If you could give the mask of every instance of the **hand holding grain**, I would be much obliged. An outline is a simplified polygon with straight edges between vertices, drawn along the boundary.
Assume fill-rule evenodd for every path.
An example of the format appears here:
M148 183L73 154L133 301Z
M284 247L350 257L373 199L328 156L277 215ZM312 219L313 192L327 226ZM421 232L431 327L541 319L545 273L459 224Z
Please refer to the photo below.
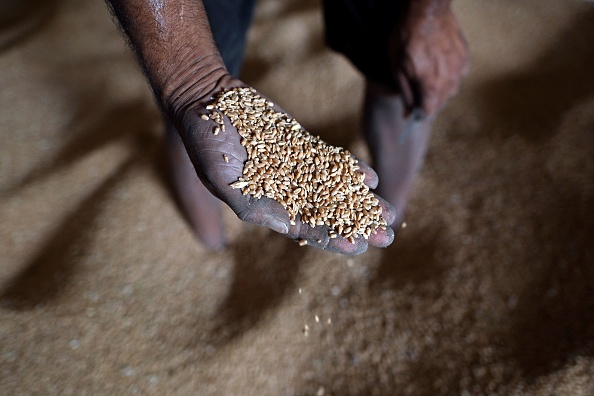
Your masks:
M368 192L368 188L374 188L378 182L376 173L366 164L352 160L358 176L357 180L363 179L366 185L358 188L359 196L365 198L368 211L362 206L361 214L353 213L357 227L336 219L332 220L326 217L337 217L333 212L332 216L324 210L314 212L313 205L319 205L312 201L310 205L303 194L309 187L302 181L309 179L301 177L300 185L288 183L270 170L266 181L260 183L261 189L252 180L252 185L246 181L249 175L257 174L254 163L259 164L262 169L268 169L266 161L273 161L266 152L275 150L274 146L295 143L302 136L293 123L293 130L288 143L279 137L269 141L270 147L261 146L262 155L258 156L258 150L247 142L241 120L254 116L251 109L240 114L220 111L214 103L219 93L246 85L227 77L221 80L216 89L201 102L193 105L184 111L181 132L187 150L200 178L213 194L229 205L241 220L264 226L299 241L301 245L310 245L333 252L352 255L363 253L369 246L384 247L390 244L394 237L393 231L387 226L395 220L394 210L388 203ZM310 152L296 152L294 158L285 158L285 162L291 162L294 168L302 162L312 162L307 169L313 170L317 165L312 159L317 156ZM293 119L281 109L252 90L246 89L247 93L257 96L264 105L270 105L270 112L285 121ZM337 185L336 180L327 178L323 184L319 179L316 185L321 197L327 189L326 199ZM338 201L333 210L347 217L347 205L340 209ZM282 194L287 187L290 191L289 198L294 197L294 202L287 205L287 195ZM298 203L301 210L297 214L294 209ZM369 220L367 224L363 211L369 214ZM347 189L354 182L342 184ZM335 152L345 153L342 149L334 148ZM326 147L316 140L318 147ZM336 195L344 202L344 195ZM243 130L243 137L238 129ZM377 214L374 218L372 212Z

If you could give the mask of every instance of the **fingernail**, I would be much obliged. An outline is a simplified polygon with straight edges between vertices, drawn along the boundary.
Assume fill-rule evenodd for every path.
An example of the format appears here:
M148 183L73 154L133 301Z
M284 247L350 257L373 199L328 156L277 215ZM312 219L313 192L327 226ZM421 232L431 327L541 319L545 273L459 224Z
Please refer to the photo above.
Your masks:
M263 224L263 225L281 234L287 234L288 232L288 226L283 222L277 219L272 217L267 217Z

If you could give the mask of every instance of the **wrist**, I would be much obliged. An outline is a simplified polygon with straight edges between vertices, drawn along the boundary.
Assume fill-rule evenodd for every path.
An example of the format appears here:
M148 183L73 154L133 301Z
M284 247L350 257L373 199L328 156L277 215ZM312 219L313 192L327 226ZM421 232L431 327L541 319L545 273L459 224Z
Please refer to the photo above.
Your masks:
M171 119L175 124L179 124L183 119L185 113L188 108L198 103L205 102L217 88L222 82L230 77L218 54L212 54L196 58L194 57L188 57L188 59L177 63L167 75L158 82L152 83L155 94L158 101L163 110Z
M179 124L187 107L202 100L215 89L220 80L226 76L227 72L213 39L205 10L200 0L177 0L164 2L151 0L107 0L130 40L161 108L174 123Z

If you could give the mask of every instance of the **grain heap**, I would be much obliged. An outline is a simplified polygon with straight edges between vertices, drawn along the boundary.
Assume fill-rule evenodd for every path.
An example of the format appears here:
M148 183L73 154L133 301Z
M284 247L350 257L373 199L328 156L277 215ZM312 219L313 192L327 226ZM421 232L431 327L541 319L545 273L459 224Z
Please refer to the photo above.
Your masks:
M216 98L207 108L211 112L205 119L210 118L219 124L213 130L214 135L225 131L223 114L228 117L242 138L241 143L247 151L247 160L244 165L243 174L237 181L231 184L231 188L241 188L244 195L249 194L256 198L267 197L281 203L288 213L292 225L299 214L302 222L311 226L324 225L330 228L329 237L333 238L342 235L354 243L354 238L361 236L366 239L379 228L385 229L387 223L381 216L382 210L377 200L364 183L365 174L358 172L357 160L345 149L329 145L319 138L305 131L297 121L286 114L273 109L274 104L258 95L253 88L236 88L222 92Z

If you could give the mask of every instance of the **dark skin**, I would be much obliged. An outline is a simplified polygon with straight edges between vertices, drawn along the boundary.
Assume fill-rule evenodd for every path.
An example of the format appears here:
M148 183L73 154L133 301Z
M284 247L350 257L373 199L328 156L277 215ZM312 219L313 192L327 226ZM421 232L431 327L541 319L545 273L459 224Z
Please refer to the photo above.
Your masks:
M385 230L380 229L367 240L358 237L353 244L343 237L329 239L327 226L310 227L298 221L292 226L287 213L281 205L273 200L265 198L256 200L228 186L242 174L243 164L247 157L246 151L240 144L240 136L226 118L226 133L212 134L213 122L202 120L199 115L208 113L205 108L217 92L234 87L247 85L228 75L211 36L204 8L199 0L179 0L166 2L157 0L111 0L110 4L134 47L159 103L167 118L179 133L188 155L201 181L210 192L228 205L241 220L267 227L290 238L307 240L308 244L332 252L350 255L362 254L369 246L386 247L393 241L394 233L389 227ZM360 172L366 174L366 183L373 189L377 184L377 174L367 165L362 162ZM395 219L395 212L390 204L378 197L386 222L390 225ZM223 154L228 155L229 163L224 163ZM276 106L276 111L284 111Z
M415 108L420 109L419 116L432 117L457 91L463 77L468 71L468 54L467 45L451 7L451 0L411 0L408 13L401 24L395 27L390 39L390 51L393 73L401 88L402 99L409 112Z

